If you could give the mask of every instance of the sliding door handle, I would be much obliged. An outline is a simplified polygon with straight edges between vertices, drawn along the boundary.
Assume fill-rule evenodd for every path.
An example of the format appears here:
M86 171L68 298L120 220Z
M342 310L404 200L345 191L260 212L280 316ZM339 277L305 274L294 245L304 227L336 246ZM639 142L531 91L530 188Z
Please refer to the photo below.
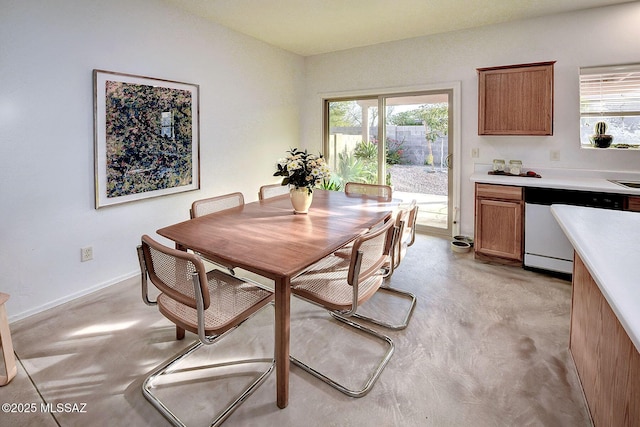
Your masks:
M448 169L452 169L452 164L453 154L451 153L447 155L445 159L445 164Z

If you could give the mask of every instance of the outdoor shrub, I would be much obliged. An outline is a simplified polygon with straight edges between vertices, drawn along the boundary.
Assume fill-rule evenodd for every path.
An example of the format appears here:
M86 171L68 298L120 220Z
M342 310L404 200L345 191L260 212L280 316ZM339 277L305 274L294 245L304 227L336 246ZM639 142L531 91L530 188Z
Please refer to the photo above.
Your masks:
M403 157L404 151L402 148L404 141L398 141L394 139L387 138L386 143L386 164L391 165L404 164L404 159Z

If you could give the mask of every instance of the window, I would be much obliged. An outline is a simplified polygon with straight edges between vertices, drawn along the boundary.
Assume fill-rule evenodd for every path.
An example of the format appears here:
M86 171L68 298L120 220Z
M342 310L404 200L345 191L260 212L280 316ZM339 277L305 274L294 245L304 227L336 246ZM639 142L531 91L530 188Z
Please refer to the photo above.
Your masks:
M616 148L640 148L640 64L590 68L580 68L580 138L582 147L588 147L592 145L591 138L595 132L594 128L597 122L606 122L606 134L614 136L611 147Z

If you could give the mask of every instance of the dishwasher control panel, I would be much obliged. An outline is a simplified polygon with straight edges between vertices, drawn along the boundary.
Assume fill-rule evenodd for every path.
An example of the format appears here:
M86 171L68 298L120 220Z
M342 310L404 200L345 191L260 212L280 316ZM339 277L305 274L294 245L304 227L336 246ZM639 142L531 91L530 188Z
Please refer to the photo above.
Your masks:
M563 204L608 209L619 210L623 209L625 196L621 194L583 191L548 188L529 187L525 187L525 203L537 204L542 205Z

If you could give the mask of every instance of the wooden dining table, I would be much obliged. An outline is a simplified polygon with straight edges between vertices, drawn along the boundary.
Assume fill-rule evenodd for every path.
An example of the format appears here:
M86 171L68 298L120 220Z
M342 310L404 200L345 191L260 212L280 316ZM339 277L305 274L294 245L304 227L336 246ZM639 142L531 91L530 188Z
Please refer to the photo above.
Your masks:
M375 197L366 197L316 189L313 193L313 201L308 214L294 214L288 195L279 196L206 215L159 229L158 234L175 242L177 248L194 250L207 258L226 266L243 269L274 281L275 291L275 348L277 397L277 407L284 408L288 405L289 387L290 301L290 280L316 262L352 241L359 235L378 223L394 209L394 202L389 203Z

